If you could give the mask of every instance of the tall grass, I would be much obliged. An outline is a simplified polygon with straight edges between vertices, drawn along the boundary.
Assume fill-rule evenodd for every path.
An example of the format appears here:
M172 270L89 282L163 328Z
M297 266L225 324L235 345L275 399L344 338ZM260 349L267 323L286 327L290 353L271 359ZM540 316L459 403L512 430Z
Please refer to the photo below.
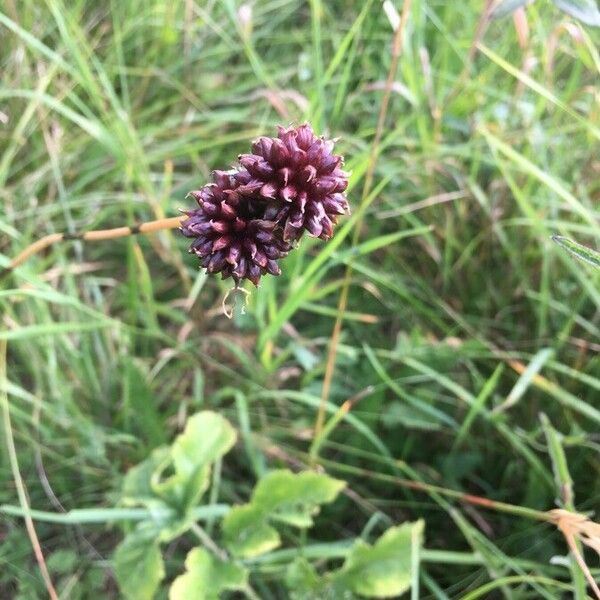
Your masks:
M0 266L45 233L115 226L175 215L187 192L206 183L211 169L227 167L255 135L272 132L275 124L309 120L321 131L337 137L352 175L349 196L355 211L328 245L307 240L285 260L282 277L266 278L231 322L222 317L221 300L229 286L198 271L177 233L117 240L110 244L65 243L21 266L0 293L0 339L8 341L8 398L19 467L32 509L55 512L114 508L126 469L175 436L191 412L206 407L223 413L242 431L243 441L223 466L219 494L231 502L245 499L257 476L270 467L318 464L349 481L349 493L332 508L324 509L306 543L307 552L335 559L338 540L362 534L367 540L394 522L424 518L426 544L420 574L421 598L556 598L560 588L579 599L586 598L585 584L560 535L545 525L393 486L389 478L406 477L542 511L559 506L584 512L597 509L600 496L600 276L551 242L555 233L594 248L600 238L599 34L540 2L526 9L527 29L510 19L482 22L482 3L413 0L368 194L358 209L373 152L378 113L391 61L392 28L380 2L268 0L251 4L251 17L235 0L112 2L6 0L0 12ZM96 522L34 523L44 557L61 598L118 597L109 559L120 536L108 516ZM0 523L0 596L10 598L44 598L45 588L21 519L4 514ZM351 272L322 433L313 439L331 335L346 267ZM265 599L284 597L281 563L273 560L257 593ZM0 454L0 503L19 504L10 463ZM169 548L167 566L176 573L188 548L183 541ZM565 461L556 467L556 443Z

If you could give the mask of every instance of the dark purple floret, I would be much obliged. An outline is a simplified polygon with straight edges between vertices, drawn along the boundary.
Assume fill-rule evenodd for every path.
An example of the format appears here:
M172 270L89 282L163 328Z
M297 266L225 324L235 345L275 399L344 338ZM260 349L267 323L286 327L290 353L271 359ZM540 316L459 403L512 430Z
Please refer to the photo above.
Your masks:
M201 189L190 193L198 203L198 208L184 213L189 217L181 225L181 231L186 237L195 238L190 247L190 251L199 257L201 266L205 267L210 273L222 272L222 279L232 277L237 285L243 279L249 279L256 286L264 273L279 275L280 271L277 260L287 254L291 248L290 244L283 242L277 221L265 217L269 204L256 193L251 193L248 187L235 177L235 172L215 171L213 175L214 182L205 186Z
M310 125L304 124L298 127L279 128L278 138L261 137L252 146L252 154L240 154L239 161L243 168L235 177L243 187L258 193L264 198L273 201L269 207L268 218L272 218L282 225L284 241L299 240L305 230L311 235L326 240L332 236L338 216L350 212L345 193L348 183L348 174L341 168L343 161L341 156L333 154L334 141L315 136Z

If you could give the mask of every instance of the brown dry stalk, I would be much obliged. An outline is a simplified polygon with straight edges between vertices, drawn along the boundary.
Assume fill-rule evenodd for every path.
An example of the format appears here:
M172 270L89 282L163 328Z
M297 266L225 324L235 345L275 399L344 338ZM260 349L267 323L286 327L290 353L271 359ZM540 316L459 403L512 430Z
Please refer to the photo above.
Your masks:
M79 233L57 233L48 235L38 240L29 246L10 262L10 264L4 270L0 271L0 277L6 274L23 263L31 257L54 244L63 241L77 240L88 241L96 241L107 240L131 235L152 233L157 231L177 228L186 217L184 216L178 216L178 217L166 218L155 220L132 226L126 226L109 229L88 231Z
M411 6L411 0L404 0L400 22L394 33L392 48L392 58L380 107L374 140L372 146L370 158L365 176L365 180L359 210L366 201L370 193L374 177L375 168L379 152L379 148L383 133L391 95L401 53L405 29ZM314 439L319 439L324 425L325 409L329 395L336 362L337 351L343 318L347 305L352 272L352 268L349 263L346 268L337 309L336 318L330 341L319 407L314 428ZM353 246L357 243L364 215L360 216L355 225L353 235Z
M600 600L600 589L584 559L577 545L577 539L600 555L600 524L592 521L585 515L563 509L557 509L546 511L540 511L526 507L493 500L485 497L469 494L420 481L402 478L381 473L375 475L369 470L357 467L343 466L324 459L318 459L319 464L348 473L389 483L400 487L432 494L438 494L468 504L507 514L553 524L562 534L579 567L582 571L595 595Z
M596 551L600 557L600 524L593 522L585 515L580 514L561 509L555 509L547 513L552 516L552 521L562 533L569 547L595 595L600 600L600 589L588 567L577 545L577 540Z
M8 404L6 371L7 345L6 340L0 340L0 401L2 408L6 442L13 478L21 507L23 511L26 528L36 559L49 596L51 600L58 600L58 596L51 579L37 534L29 511L29 507L25 485L21 477L10 417L10 409Z

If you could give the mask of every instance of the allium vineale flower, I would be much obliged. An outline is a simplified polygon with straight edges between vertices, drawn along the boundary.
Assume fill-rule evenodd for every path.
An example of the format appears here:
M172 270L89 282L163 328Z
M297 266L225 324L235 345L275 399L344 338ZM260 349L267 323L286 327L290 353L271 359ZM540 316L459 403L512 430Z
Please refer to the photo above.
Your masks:
M333 154L334 141L316 136L308 123L297 127L279 128L278 138L261 137L252 146L252 154L244 154L239 157L240 164L252 175L254 182L261 182L260 195L275 201L275 219L283 225L283 240L290 241L299 239L305 230L311 235L326 240L332 236L338 216L349 211L345 192L348 182L348 174L341 169L343 161L341 156Z
M185 212L187 218L181 223L181 231L186 237L195 238L189 249L199 257L201 265L212 273L221 272L223 278L232 277L236 284L247 278L257 286L261 276L266 273L277 275L281 273L277 261L291 250L293 242L299 240L305 231L310 235L326 240L331 238L338 215L350 212L345 193L349 176L341 169L342 157L332 153L333 142L315 136L310 126L305 124L295 128L279 128L278 138L261 137L252 146L253 153L239 156L240 166L232 171L214 171L213 181L200 190L189 193L197 200L198 208Z
M181 231L185 236L195 238L189 249L199 257L201 265L211 273L221 272L223 278L232 277L237 285L244 277L257 285L262 274L268 273L279 276L280 270L276 261L287 254L290 248L275 231L278 226L275 221L264 219L265 203L261 197L255 194L240 193L242 185L236 180L231 172L215 171L213 175L214 183L206 185L200 190L191 193L199 205L198 209L186 212L188 218L181 224Z

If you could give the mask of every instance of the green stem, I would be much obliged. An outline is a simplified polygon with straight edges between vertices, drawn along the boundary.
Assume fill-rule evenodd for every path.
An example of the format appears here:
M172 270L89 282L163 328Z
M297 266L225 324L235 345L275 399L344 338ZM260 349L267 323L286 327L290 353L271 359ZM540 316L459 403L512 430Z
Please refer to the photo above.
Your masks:
M205 547L222 561L226 561L228 557L226 552L217 546L213 539L207 534L201 526L194 522L189 529L195 534Z
M319 459L319 463L330 469L383 481L405 488L431 493L435 493L496 511L542 522L552 522L554 517L546 512L511 504L473 495L431 484L397 477L380 473L373 473L365 469L344 465L324 459Z
M25 486L20 472L10 416L10 410L7 391L7 344L6 340L0 340L0 401L2 408L3 420L7 449L12 473L19 500L20 506L24 516L26 529L43 579L49 596L51 600L58 600L58 596L51 579L34 525L29 506Z
M27 511L21 507L6 504L0 506L0 513L12 516L21 517L29 516L34 520L53 523L68 524L80 524L103 523L122 521L137 521L168 518L174 512L170 509L157 509L151 510L140 508L112 508L90 509L75 509L62 513L50 512L31 509ZM195 520L203 520L222 517L229 512L230 508L227 504L215 504L194 508L193 515Z
M556 580L541 576L533 576L528 574L523 576L510 576L497 579L489 583L484 585L463 597L463 600L474 600L483 597L488 597L489 592L497 588L507 584L517 584L524 583L529 584L533 582L539 583L550 586L554 586L567 591L572 591L572 586Z
M243 561L248 567L272 566L273 568L284 567L296 558L300 556L308 560L325 560L346 559L355 541L355 539L332 543L319 543L309 544L300 548L288 548L271 552ZM465 552L422 548L420 552L420 562L444 565L486 565L486 558L477 552ZM568 568L567 564L543 565L534 561L519 558L514 560L514 564L525 570L534 571L544 567L550 574L563 575ZM595 574L599 571L594 569Z

